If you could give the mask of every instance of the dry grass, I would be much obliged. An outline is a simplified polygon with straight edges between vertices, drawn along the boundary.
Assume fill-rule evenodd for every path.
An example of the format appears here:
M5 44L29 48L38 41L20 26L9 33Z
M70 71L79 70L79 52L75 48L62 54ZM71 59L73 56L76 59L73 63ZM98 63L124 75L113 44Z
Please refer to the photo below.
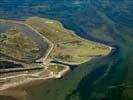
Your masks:
M55 59L59 59L64 61L76 63L80 63L86 60L88 60L92 58L92 56L105 55L107 55L110 51L110 49L106 46L105 45L96 43L91 41L85 40L77 36L73 31L65 29L61 23L57 21L53 20L47 19L36 17L32 17L28 19L27 18L26 23L27 23L32 26L32 27L38 31L47 38L55 44L54 49L50 55L51 58Z
M0 34L0 52L16 59L21 60L28 61L28 58L31 57L31 59L34 59L38 57L39 55L39 50L37 45L33 40L26 36L18 30L10 30L6 33L4 33Z

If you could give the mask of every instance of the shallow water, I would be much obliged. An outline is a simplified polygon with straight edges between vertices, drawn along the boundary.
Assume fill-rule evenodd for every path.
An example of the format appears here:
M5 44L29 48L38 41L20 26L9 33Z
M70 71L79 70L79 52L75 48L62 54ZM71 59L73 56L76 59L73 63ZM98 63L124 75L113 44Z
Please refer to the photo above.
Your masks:
M133 11L132 7L133 5L133 0L111 0L113 1L105 0L57 0L22 0L24 1L16 0L11 1L9 0L0 0L0 12L1 18L13 19L17 19L22 20L30 16L37 16L50 18L58 20L62 22L64 26L75 31L78 35L84 37L84 38L114 46L117 48L115 52L110 55L106 57L98 58L90 62L85 63L79 66L73 70L63 78L59 80L57 79L53 80L37 85L33 86L29 86L29 87L21 91L25 91L25 95L21 96L23 100L103 100L104 97L108 100L108 96L106 95L106 91L110 86L114 85L119 85L123 83L132 83L132 77L133 53L131 53L133 50L133 37L132 39L133 33ZM11 96L18 99L20 95L17 97L12 94L7 94ZM19 91L17 90L11 90L14 91ZM120 93L123 91L119 91ZM9 100L11 99L6 99Z

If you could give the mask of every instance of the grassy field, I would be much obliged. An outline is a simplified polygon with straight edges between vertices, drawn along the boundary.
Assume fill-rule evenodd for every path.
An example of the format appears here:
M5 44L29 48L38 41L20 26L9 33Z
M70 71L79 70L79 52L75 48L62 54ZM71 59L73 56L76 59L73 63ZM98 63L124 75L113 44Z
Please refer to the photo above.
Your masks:
M57 59L69 62L75 63L79 63L83 62L87 60L89 60L93 57L104 55L105 55L109 54L110 50L108 47L102 44L97 43L83 39L77 36L74 32L63 27L63 26L59 21L47 19L36 17L32 17L28 19L27 18L26 23L30 25L51 41L53 42L54 46L54 48L50 56L53 59Z
M11 57L18 60L22 61L26 61L26 62L30 60L30 61L37 58L39 55L39 50L36 43L30 38L23 34L23 33L16 29L12 30L10 30L5 33L1 33L0 36L0 51L1 53Z

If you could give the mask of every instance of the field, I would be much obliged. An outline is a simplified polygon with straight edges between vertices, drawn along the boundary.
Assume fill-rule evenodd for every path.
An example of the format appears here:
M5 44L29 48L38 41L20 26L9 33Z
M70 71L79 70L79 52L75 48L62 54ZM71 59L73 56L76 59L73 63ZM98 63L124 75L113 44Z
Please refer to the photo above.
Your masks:
M15 59L22 61L28 61L30 59L34 59L38 57L39 55L39 50L36 43L33 40L26 36L18 30L10 30L6 33L4 33L0 34L0 51L1 53L9 56Z
M93 42L92 41L86 40L77 36L74 32L63 27L63 25L58 21L47 19L36 17L32 17L28 19L27 18L26 23L30 25L35 29L38 31L48 39L54 44L54 48L50 55L50 58L57 60L61 60L66 62L77 63L81 63L87 60L89 60L93 57L102 56L109 54L110 50L110 48L108 46L101 44Z

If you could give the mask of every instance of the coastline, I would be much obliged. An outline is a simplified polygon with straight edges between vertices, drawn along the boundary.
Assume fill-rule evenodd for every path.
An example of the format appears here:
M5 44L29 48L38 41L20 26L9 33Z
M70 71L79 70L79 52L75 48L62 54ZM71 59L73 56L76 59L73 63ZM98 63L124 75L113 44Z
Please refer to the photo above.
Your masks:
M64 26L60 21L52 19L44 18L42 19L44 19L54 23L55 22L57 22L58 23L60 28L63 29L64 27L64 30L67 30L73 35L81 40L90 43L88 42L92 42L98 45L107 47L109 49L107 54L100 55L103 56L101 57L109 55L112 51L113 48L115 48L106 44L104 44L97 42L85 39L86 38L81 37L78 35L77 35L75 31L68 29L65 27ZM56 59L54 60L53 58L53 61L58 61L62 63L62 64L65 63L63 64L75 65L79 65L84 63L88 61L89 61L89 59L87 59L83 61L76 63L78 62L65 61L61 59ZM26 24L34 30L41 35L41 36L47 38L41 34L40 33L40 32L33 28L28 24ZM91 57L90 60L92 59L96 57ZM48 40L52 43L49 39ZM54 43L53 46L54 48Z
M75 63L71 62L73 63L69 62L66 62L62 61L63 64L62 65L66 66L65 67L65 69L60 72L59 73L58 75L45 77L46 78L27 78L29 79L22 81L24 82L18 83L12 84L12 83L7 85L7 84L1 87L0 86L0 91L7 90L11 88L21 87L22 85L22 87L27 85L28 84L32 83L33 82L34 82L34 86L36 81L38 81L38 83L35 84L40 84L39 83L39 80L41 82L53 79L59 79L66 75L70 70L70 67L65 65L64 64L70 64L71 65L72 64L79 65L84 63L88 61L87 59L86 61L85 61L81 63ZM110 55L112 51L114 48L115 47L108 46L110 49L110 51L108 55ZM28 74L20 74L22 75L17 75L19 76L23 76ZM16 77L18 76L14 76L12 77ZM102 55L101 57L103 57ZM93 59L92 57L91 59Z
M66 73L70 71L70 67L65 65L66 64L70 64L70 65L74 64L75 65L79 65L88 61L89 61L88 59L80 63L69 62L57 59L57 61L62 62L62 64L65 68L61 71L57 74L59 75L54 75L43 78L28 78L20 82L5 84L4 85L0 87L0 91L5 90L12 88L15 88L19 86L22 87L20 86L24 86L33 82L36 83L34 82L37 81L44 81L52 79L59 79L65 75ZM41 60L41 63L44 64L45 67L45 60L49 55L52 51L54 47L54 45L51 41L41 34L36 30L29 25L21 21L8 20L0 19L0 21L6 21L4 22L8 21L19 24L24 25L25 25L32 30L38 34L43 38L49 43L50 43L51 46L49 47L48 51L45 56L44 56L37 60ZM107 46L105 47L109 48L109 53L104 55L101 55L102 57L110 54L113 48L113 47L103 44L95 42L93 42L97 44ZM72 34L73 34L77 37L84 41L88 41L87 42L90 40L87 40L81 37L76 34L75 33L74 31L70 30ZM14 78L16 77L29 75L27 74L20 74L22 75L14 76L10 77L10 78L14 77ZM38 82L35 84L39 84L39 82ZM62 23L61 26L62 27L63 27ZM94 57L90 58L93 59L93 58ZM5 78L6 79L9 77ZM33 75L35 75L34 73Z

